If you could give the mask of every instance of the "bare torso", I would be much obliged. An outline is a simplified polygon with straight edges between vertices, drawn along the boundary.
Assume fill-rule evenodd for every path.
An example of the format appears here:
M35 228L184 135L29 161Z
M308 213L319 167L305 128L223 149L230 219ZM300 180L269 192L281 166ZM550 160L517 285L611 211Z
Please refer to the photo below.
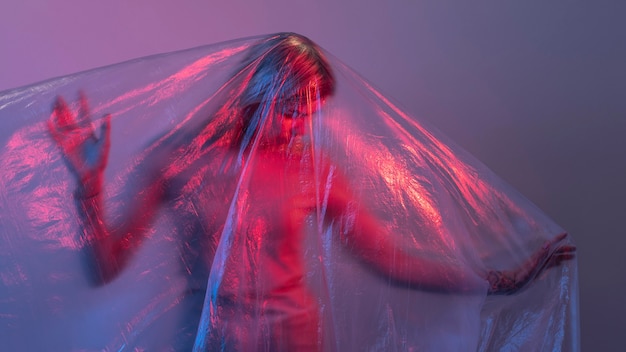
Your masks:
M202 268L196 267L194 275L199 279L190 284L200 289L213 265L224 265L224 273L219 285L218 297L220 310L215 317L220 323L221 335L210 338L232 346L236 350L258 350L257 341L272 341L272 350L317 350L319 320L317 303L307 287L305 280L305 274L303 226L307 218L315 212L316 198L315 178L311 162L301 153L290 153L288 158L284 152L260 149L243 174L216 173L211 185L204 187L197 206L206 209L199 209L202 232L205 251L201 256ZM225 261L214 260L214 254L221 236L230 235L222 228L230 206L223 201L233 194L240 178L242 182L238 195L241 207L237 208L240 214L231 234L233 241Z

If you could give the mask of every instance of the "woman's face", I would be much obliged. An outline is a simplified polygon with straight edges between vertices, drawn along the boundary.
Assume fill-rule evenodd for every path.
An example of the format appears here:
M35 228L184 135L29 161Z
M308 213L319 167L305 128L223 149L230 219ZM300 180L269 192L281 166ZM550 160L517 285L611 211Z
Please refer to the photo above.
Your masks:
M290 144L294 142L302 142L306 140L306 136L312 122L313 115L315 115L321 106L321 102L311 100L304 97L286 99L285 102L278 102L275 107L270 129L266 130L267 136L266 141L277 145Z

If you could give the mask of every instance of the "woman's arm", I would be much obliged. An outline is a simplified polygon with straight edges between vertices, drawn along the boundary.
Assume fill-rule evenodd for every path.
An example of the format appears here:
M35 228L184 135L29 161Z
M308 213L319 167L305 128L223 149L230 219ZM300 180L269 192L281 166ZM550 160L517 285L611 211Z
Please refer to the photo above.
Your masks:
M336 175L333 178L333 185L328 198L328 212L331 217L345 217L352 220L341 234L346 237L347 244L355 250L358 257L380 274L402 285L417 289L449 293L478 293L487 291L488 294L512 294L518 292L547 269L574 257L575 247L561 244L567 235L562 234L547 242L519 268L507 272L493 271L477 273L462 263L456 263L448 258L434 254L422 255L408 252L394 241L393 237L367 209L363 207L340 176Z
M83 221L83 239L88 245L91 251L97 276L97 283L101 284L109 282L121 272L144 239L146 231L154 217L159 205L164 199L164 182L154 174L139 175L137 182L140 186L135 202L127 212L126 220L119 226L110 226L106 220L103 198L103 185L104 171L107 166L110 146L110 115L104 116L99 137L97 137L91 123L86 99L81 93L79 112L75 117L63 99L58 97L48 124L51 135L62 151L69 168L77 178L78 188L75 195L76 204Z

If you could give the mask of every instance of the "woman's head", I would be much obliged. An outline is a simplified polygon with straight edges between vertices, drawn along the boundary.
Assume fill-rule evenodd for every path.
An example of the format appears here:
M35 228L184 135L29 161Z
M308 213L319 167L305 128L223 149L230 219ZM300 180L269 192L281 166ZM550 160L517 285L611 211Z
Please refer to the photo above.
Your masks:
M333 94L335 87L335 80L329 64L318 46L306 37L292 33L280 33L263 40L251 48L245 64L250 71L245 80L238 104L242 109L243 134L241 142L244 146L248 144L256 132L261 130L260 124L281 125L278 129L284 129L284 124L297 125L289 120L311 114L325 99Z
M219 94L209 100L215 102L217 107L199 133L194 129L191 133L176 135L185 140L180 144L186 144L181 150L181 162L187 163L217 146L225 147L230 150L237 149L237 165L255 137L263 135L267 143L279 144L292 137L304 129L305 123L312 121L306 118L318 109L324 100L332 95L335 89L335 79L329 65L320 48L306 37L292 33L279 33L262 39L248 49L246 57L238 66L232 78L219 90Z

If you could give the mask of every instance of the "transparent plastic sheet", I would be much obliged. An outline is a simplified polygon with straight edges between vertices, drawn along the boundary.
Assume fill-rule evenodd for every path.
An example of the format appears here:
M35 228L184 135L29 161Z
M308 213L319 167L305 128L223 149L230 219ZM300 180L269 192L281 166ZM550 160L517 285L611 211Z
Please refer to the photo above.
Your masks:
M408 116L337 59L323 53L332 70L332 87L322 79L307 80L295 61L269 61L284 40L305 40L283 34L245 39L135 60L5 92L0 98L0 168L0 342L9 350L242 350L407 351L578 350L576 259L542 270L527 286L511 295L491 295L488 273L519 268L563 230L482 164L420 120ZM93 255L94 240L74 172L51 134L49 122L59 116L57 96L66 98L69 110L80 115L79 91L87 98L94 127L102 126L110 113L110 153L104 176L100 221L118 229L130 219L152 215L134 234L139 240L121 247L129 252L127 261ZM106 259L116 263L114 274L104 278ZM550 254L569 242L567 238L546 248ZM148 196L150 187L159 189L158 201ZM96 128L96 136L102 139L106 129Z

